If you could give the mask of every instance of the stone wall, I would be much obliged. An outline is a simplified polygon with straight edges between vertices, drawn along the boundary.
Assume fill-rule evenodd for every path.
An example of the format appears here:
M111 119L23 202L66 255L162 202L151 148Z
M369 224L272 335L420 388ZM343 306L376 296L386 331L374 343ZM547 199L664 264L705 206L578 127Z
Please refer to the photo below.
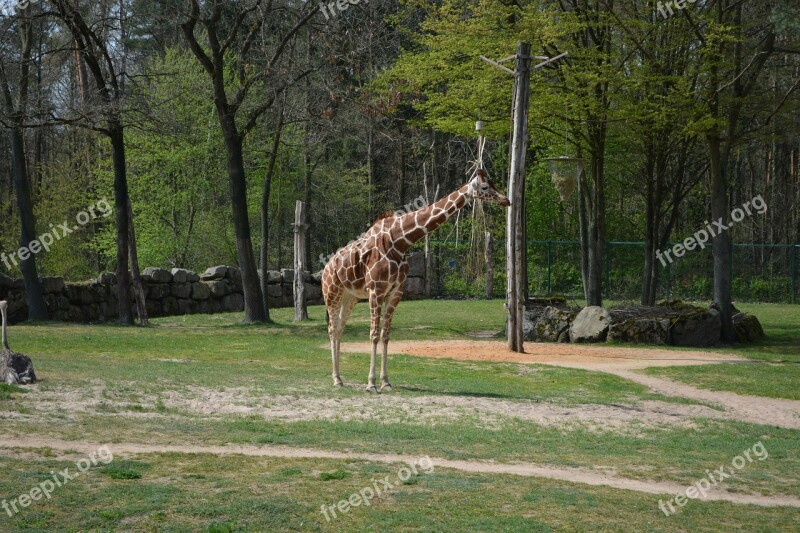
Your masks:
M146 268L142 273L148 313L150 317L244 311L244 304L241 275L237 267L215 266L200 274L183 269ZM117 295L116 274L104 273L96 279L84 282L66 282L60 277L40 278L50 320L73 322L102 322L115 320L117 316ZM294 270L284 269L280 271L267 271L269 304L271 308L292 307ZM0 274L0 300L8 300L10 322L15 323L27 319L28 310L24 295L23 281ZM421 297L424 291L424 259L421 252L409 255L409 275L405 289L405 298ZM306 300L309 305L320 305L324 303L321 291L321 272L312 275L306 271ZM130 302L135 314L134 298L131 291Z

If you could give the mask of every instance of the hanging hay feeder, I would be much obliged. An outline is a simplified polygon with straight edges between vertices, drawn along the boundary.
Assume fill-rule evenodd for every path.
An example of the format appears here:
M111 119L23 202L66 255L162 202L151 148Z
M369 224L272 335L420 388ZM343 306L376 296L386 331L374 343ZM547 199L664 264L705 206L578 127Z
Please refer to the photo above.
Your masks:
M574 158L563 156L558 158L551 158L547 159L548 164L550 169L552 182L559 194L561 200L565 202L570 199L578 184L584 169L584 161L580 158Z

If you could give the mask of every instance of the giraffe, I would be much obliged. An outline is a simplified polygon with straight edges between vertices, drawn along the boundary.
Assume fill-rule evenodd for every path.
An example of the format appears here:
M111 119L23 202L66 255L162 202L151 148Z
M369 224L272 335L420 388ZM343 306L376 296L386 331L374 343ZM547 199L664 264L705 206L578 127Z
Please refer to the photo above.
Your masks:
M370 335L372 343L371 361L366 390L376 394L376 363L378 342L382 341L381 378L381 391L392 391L387 370L387 357L389 336L393 314L402 297L408 268L405 254L413 244L437 228L475 198L509 207L511 202L498 191L483 169L478 169L468 183L432 204L415 211L398 216L391 211L381 215L364 234L336 252L323 269L322 288L329 319L328 323L333 369L334 386L343 386L339 371L340 343L345 324L358 300L368 300L371 314Z

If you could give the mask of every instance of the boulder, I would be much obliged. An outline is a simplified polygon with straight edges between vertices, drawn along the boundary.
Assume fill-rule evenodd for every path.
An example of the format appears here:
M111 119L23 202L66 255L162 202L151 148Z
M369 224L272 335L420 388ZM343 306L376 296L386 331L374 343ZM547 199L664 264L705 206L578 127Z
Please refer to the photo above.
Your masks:
M414 297L422 296L424 292L424 279L419 277L410 277L406 279L404 290L404 294L407 296Z
M415 252L407 255L407 260L409 267L408 277L425 277L425 261L424 252Z
M184 283L188 282L188 277L189 271L185 269L179 268L172 268L171 273L173 282L178 283Z
M569 334L569 329L576 315L573 311L548 306L540 310L524 311L523 331L525 340L529 340L543 342L559 342L564 343L570 341Z
M282 299L282 286L279 284L268 285L267 291L269 297L278 299Z
M171 295L177 298L181 299L185 299L190 297L192 288L189 283L172 283L171 286Z
M606 340L611 320L611 316L609 312L603 308L598 306L588 306L581 310L575 318L570 327L569 331L570 341L574 343L590 343L603 342Z
M193 300L189 299L178 299L178 312L180 315L193 314L197 312L198 306L197 302Z
M202 282L197 282L191 283L191 297L196 300L205 300L209 298L211 293L209 288L207 284Z
M5 349L0 352L0 379L4 383L10 385L35 383L36 377L31 360L28 356Z
M226 296L231 293L231 287L229 283L225 280L216 280L207 282L208 287L212 296L216 298L220 298Z
M141 276L142 280L146 282L161 283L169 283L172 279L172 274L168 271L164 269L155 267L148 267L142 272Z
M720 342L721 334L721 322L720 313L715 309L692 308L687 308L687 312L676 317L673 321L670 332L671 344L678 346L714 346Z
M162 303L163 307L163 312L165 316L173 316L178 314L179 312L178 302L176 298L172 296L168 296L164 298Z
M104 272L98 277L96 281L101 284L109 286L116 284L117 280L116 274L112 272Z
M307 301L316 301L322 299L322 291L320 286L318 285L307 283L305 286L305 293Z
M761 325L756 316L746 313L736 313L733 318L734 326L739 342L754 342L766 336Z
M282 269L281 272L282 282L285 283L293 283L294 277L294 273L295 273L294 269Z
M280 271L267 270L267 284L279 284L282 280L282 276Z
M234 293L229 295L222 299L222 307L223 311L232 312L239 312L244 310L244 299L242 295L237 293Z
M200 277L203 281L220 280L226 278L228 275L229 267L223 265L219 266L209 267Z
M152 284L154 285L149 285L149 287L146 298L149 299L160 300L167 296L171 294L171 290L170 285L166 284Z
M607 341L649 344L665 345L669 343L670 319L666 318L632 318L621 322L612 323L609 329L607 339Z
M44 277L40 278L40 282L43 294L47 294L58 293L62 292L65 286L64 279L60 277Z

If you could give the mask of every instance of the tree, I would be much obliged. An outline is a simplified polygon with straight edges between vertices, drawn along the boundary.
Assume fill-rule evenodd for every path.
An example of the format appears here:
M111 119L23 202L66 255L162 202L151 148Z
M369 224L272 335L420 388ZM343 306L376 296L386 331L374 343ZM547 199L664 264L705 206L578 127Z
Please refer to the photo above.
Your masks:
M31 248L31 242L37 242L36 224L25 148L24 129L29 103L33 39L32 8L20 9L15 21L19 31L19 41L18 74L14 83L10 82L9 68L12 64L8 56L12 52L4 48L0 62L0 84L4 114L3 121L9 132L12 156L12 170L21 226L20 249L28 251L19 253L20 267L23 276L28 313L28 319L36 321L47 320L48 314L39 278L36 260L37 250ZM12 91L12 86L16 88L16 99ZM33 245L41 252L41 246Z
M102 25L88 25L77 6L68 0L51 0L56 12L71 34L74 42L94 82L96 91L87 100L93 103L98 99L100 115L104 118L105 125L96 124L92 126L110 139L113 159L117 258L116 270L117 281L118 315L121 324L133 324L133 318L130 304L129 245L129 221L128 211L129 205L123 112L123 88L121 82L123 74L119 72L112 55L112 47L108 40L109 31Z
M245 304L244 323L267 321L267 316L253 251L247 199L247 182L243 154L243 140L255 127L261 117L273 104L278 95L307 75L308 70L286 80L287 73L281 72L279 63L288 45L296 34L317 11L316 6L304 15L270 47L268 42L256 42L272 29L262 27L269 13L261 13L262 9L278 11L279 7L259 0L231 4L216 0L209 2L205 15L201 15L201 7L197 0L190 0L190 11L181 22L181 28L192 52L207 73L212 86L212 94L226 149L237 254L241 271ZM252 105L248 98L256 87L262 86L271 80L278 83L270 96L260 95L265 100L261 103ZM202 24L206 37L205 46L200 44L196 31L198 24ZM231 73L235 73L237 87L229 95L227 84ZM254 51L255 44L262 44L257 51L269 58L265 62L259 61ZM237 120L240 113L246 115L241 125Z

